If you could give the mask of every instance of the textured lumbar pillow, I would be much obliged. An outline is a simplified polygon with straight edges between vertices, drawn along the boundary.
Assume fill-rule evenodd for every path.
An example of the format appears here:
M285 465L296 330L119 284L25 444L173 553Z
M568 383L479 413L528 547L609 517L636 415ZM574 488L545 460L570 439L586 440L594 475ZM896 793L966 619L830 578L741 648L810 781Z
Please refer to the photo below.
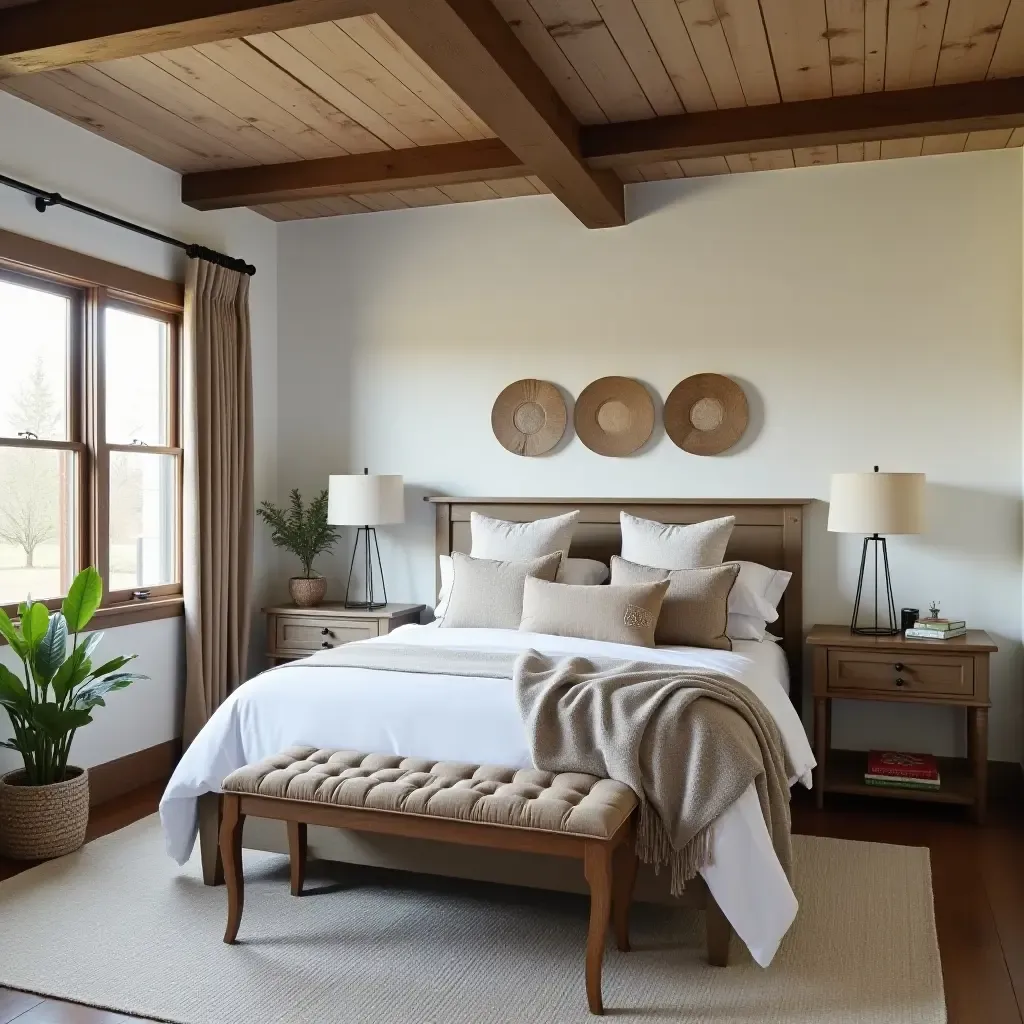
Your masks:
M439 623L441 627L517 628L522 616L524 581L534 576L553 581L561 561L560 551L540 558L524 561L504 561L474 558L462 553L454 553L452 557L453 580L447 608Z
M611 586L633 585L663 581L668 584L655 634L656 642L661 645L681 645L730 650L732 645L727 633L729 595L741 570L735 562L720 566L673 570L664 570L636 564L614 555L611 562Z
M579 511L575 510L564 515L527 522L514 522L491 518L475 512L471 512L471 556L481 558L511 561L522 561L558 552L567 557Z
M735 516L729 516L690 525L670 525L636 517L620 511L621 540L621 557L636 564L664 569L678 569L717 565L723 562L727 546L735 525Z
M522 619L518 628L523 631L573 637L648 647L654 646L655 629L668 581L653 582L634 586L577 586L546 582L537 578L528 578L525 582Z

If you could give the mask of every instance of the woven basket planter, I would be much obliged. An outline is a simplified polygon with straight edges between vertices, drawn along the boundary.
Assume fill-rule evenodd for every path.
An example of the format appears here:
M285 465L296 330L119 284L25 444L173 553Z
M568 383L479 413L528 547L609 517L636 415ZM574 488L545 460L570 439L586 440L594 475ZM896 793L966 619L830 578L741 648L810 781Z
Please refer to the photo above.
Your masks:
M296 606L303 608L314 607L320 604L326 594L327 582L326 577L294 577L289 580L289 592Z
M68 767L68 776L63 782L41 786L24 785L25 770L12 771L0 777L0 855L19 860L39 860L59 857L79 849L85 841L89 815L89 785L87 770Z

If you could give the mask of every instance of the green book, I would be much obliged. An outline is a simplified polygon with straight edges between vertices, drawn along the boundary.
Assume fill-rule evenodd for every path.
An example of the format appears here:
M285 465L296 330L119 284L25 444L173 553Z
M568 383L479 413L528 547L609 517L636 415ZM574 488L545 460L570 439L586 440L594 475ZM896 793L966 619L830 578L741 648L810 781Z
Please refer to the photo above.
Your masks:
M958 629L962 629L966 627L966 620L926 619L915 621L914 629L922 629L943 632Z
M864 778L865 785L882 788L887 788L910 789L925 792L929 791L933 792L937 791L940 787L939 785L905 779L896 779L883 781L878 779Z

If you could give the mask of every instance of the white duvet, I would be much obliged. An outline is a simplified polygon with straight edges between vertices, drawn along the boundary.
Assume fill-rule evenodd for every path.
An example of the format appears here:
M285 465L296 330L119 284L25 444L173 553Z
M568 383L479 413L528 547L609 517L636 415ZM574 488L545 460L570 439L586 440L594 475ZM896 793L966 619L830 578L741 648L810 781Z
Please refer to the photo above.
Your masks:
M189 858L197 833L197 797L219 791L221 781L235 769L296 744L385 752L446 760L531 767L528 745L510 680L425 675L318 666L316 656L262 673L236 690L216 712L182 757L161 800L160 813L168 852L181 864ZM797 779L809 786L814 759L801 722L788 697L788 677L784 654L774 643L739 641L734 652L689 648L640 649L624 645L495 629L441 629L431 626L404 626L387 637L365 641L507 650L535 649L546 654L632 658L716 670L749 687L776 719ZM711 863L701 872L719 905L758 963L767 967L797 912L797 901L777 859L752 785L715 823Z

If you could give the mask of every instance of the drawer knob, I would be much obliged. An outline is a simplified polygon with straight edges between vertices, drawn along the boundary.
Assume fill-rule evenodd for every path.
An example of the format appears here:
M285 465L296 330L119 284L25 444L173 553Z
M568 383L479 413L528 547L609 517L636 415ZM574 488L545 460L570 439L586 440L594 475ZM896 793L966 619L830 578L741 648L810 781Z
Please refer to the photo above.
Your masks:
M895 663L894 668L897 672L899 672L903 671L904 667L905 666L901 663Z
M325 627L321 629L321 635L326 636L330 635L329 634L329 628Z
M321 645L322 648L327 648L327 649L331 648L331 644L326 640L324 640Z
M906 685L906 681L901 677L896 678L896 685L901 687Z

